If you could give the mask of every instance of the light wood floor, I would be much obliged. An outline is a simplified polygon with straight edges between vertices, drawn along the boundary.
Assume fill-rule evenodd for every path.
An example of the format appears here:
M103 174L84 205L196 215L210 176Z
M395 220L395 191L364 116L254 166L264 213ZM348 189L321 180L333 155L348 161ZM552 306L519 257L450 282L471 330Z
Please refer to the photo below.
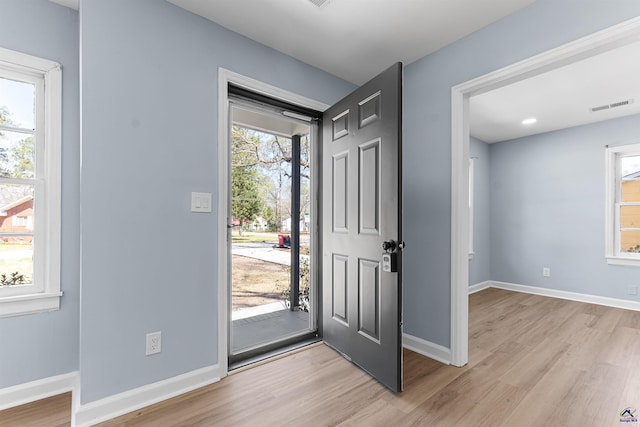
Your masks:
M399 394L391 393L327 347L320 345L234 374L213 385L132 413L106 423L101 426L403 426L621 426L619 412L626 407L640 408L640 312L636 312L494 289L489 289L470 296L469 363L464 369L446 366L410 351L405 351L405 391ZM6 424L6 415L0 411L0 425L60 425L56 424ZM62 411L68 417L69 408Z
M65 427L70 425L71 413L71 393L66 393L60 395L5 410L0 412L0 426L5 427Z

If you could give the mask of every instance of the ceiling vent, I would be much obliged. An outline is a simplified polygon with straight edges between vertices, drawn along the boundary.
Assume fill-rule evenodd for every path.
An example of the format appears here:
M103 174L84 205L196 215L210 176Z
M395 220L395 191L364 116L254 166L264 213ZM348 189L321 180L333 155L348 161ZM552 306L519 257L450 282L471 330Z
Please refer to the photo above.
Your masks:
M321 7L326 4L329 0L309 0L311 3L318 7Z
M634 100L632 99L627 99L629 100L625 100L609 104L601 105L602 106L593 107L589 110L592 112L596 112L610 109L620 107L626 106L632 104L633 104Z

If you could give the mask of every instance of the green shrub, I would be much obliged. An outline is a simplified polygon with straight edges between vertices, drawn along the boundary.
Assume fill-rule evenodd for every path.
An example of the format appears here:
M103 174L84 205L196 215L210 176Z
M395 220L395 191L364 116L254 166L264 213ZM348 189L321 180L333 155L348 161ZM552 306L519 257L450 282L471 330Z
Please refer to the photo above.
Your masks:
M0 277L0 286L7 286L23 284L27 281L24 275L19 273L20 272L15 272L10 274L10 277L5 274L1 274Z
M626 252L639 253L640 253L640 244L637 245L627 250Z
M309 257L301 257L300 262L300 271L299 286L298 305L300 310L308 312L310 307L309 297L310 281L310 274ZM290 280L291 266L282 266L289 273L289 282L282 291L282 294L288 307L289 307L290 287Z

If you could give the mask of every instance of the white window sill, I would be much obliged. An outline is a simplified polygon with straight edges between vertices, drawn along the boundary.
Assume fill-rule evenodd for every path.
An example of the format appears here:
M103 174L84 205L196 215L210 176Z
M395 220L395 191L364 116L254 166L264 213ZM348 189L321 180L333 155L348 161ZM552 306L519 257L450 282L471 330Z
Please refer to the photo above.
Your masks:
M40 312L58 310L60 305L60 297L62 296L62 292L55 292L53 293L42 293L26 295L15 296L0 298L0 318L5 317L14 316L37 313Z
M633 266L640 267L640 258L631 258L617 257L609 256L605 259L607 259L607 264L614 265Z

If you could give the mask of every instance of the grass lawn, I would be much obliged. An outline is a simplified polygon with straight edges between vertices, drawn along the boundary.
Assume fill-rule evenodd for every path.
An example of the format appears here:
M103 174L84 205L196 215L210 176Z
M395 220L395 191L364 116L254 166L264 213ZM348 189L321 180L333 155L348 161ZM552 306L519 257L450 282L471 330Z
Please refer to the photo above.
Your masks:
M32 247L31 244L25 243L0 243L0 274L5 274L9 276L14 272L18 272L27 278L27 282L31 282L33 275Z
M274 243L274 244L278 242L278 233L256 232L243 232L243 236L239 236L237 232L232 232L232 242L235 243Z
M19 243L0 242L0 256L4 253L14 251L19 249L26 250L31 250L31 244L29 243Z

